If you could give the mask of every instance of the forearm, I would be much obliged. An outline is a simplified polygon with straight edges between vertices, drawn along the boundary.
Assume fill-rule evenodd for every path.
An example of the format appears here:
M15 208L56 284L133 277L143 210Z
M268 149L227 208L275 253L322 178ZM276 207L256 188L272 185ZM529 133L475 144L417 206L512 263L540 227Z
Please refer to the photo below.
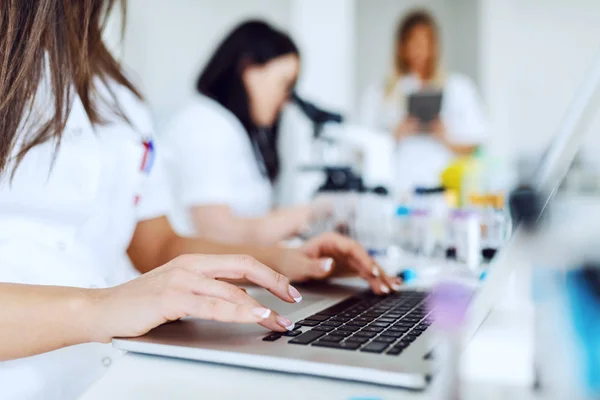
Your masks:
M90 312L93 302L92 290L58 287L5 284L0 283L0 361L8 360L32 356L65 347L95 341L93 319Z
M473 154L476 150L478 146L472 145L460 145L449 143L445 145L454 153L459 156L467 156Z
M452 141L445 135L441 135L438 138L442 144L458 156L466 156L470 155L475 152L478 146L476 145L471 145L457 144Z
M243 254L252 256L261 262L271 267L279 265L285 250L275 246L267 247L227 244L203 238L190 238L179 236L173 230L165 216L152 220L144 221L139 223L128 251L129 256L135 268L143 274L169 262L180 255L195 254L220 255Z
M165 245L161 256L163 264L181 255L190 254L230 255L248 255L256 259L262 263L272 268L277 267L285 249L274 246L255 246L219 243L208 239L198 238L189 238L177 236L173 236Z
M196 207L191 210L196 232L200 236L232 244L259 245L272 245L297 234L303 227L304 221L310 213L310 209L294 208L273 211L263 217L253 218L244 218L233 215L230 210L223 207Z
M259 245L265 245L274 244L286 235L278 232L282 230L274 226L269 227L270 218L246 218L232 217L224 221L207 221L201 218L195 218L194 220L196 231L199 236L211 239L217 241L232 244Z

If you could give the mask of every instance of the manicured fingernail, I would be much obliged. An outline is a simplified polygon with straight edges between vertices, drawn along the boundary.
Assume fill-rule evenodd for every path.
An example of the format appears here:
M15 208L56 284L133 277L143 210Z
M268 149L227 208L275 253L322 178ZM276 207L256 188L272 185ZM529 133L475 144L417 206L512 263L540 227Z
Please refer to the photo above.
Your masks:
M290 285L288 290L290 295L295 301L296 303L300 303L301 302L303 298L299 291L297 289Z
M375 277L379 277L380 275L380 271L378 266L376 264L373 268L372 273Z
M333 259L327 259L322 262L322 269L326 272L330 272L332 268L333 264Z
M402 289L402 285L397 283L393 283L391 286L393 290L397 292L401 290Z
M389 294L390 292L390 288L384 284L382 284L381 287L381 291L386 294Z
M277 319L278 324L283 327L288 331L292 331L294 328L295 324L291 321L281 316L278 316Z
M265 319L269 317L271 313L271 310L266 308L255 308L254 310L253 308L253 313L257 316L262 317L260 318Z

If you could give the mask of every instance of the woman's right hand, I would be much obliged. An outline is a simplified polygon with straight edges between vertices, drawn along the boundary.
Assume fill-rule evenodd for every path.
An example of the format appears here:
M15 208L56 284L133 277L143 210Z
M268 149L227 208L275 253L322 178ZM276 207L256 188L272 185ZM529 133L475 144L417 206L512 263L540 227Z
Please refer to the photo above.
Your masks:
M301 302L302 297L286 277L274 271L248 256L229 256L187 255L176 258L169 263L125 284L112 288L93 291L91 297L93 302L90 325L95 331L90 334L99 342L108 342L116 337L138 337L156 327L165 323L187 317L218 321L250 324L257 323L270 330L283 332L293 327L293 322L264 307L243 290L234 285L219 280L247 280L265 288L281 299L289 303Z
M396 141L400 141L418 132L419 128L419 123L418 119L409 116L402 122L398 125L394 132L394 137Z

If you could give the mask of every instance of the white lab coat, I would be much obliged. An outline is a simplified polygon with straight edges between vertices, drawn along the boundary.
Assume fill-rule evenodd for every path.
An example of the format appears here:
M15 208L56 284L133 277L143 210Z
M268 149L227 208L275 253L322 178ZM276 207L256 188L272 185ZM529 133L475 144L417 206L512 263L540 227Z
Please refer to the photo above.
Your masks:
M140 170L146 150L142 141L152 138L150 118L144 105L124 88L115 87L119 101L135 128L119 121L93 128L80 100L75 98L62 141L53 161L55 143L49 142L35 147L26 155L11 182L9 174L0 177L0 282L94 288L110 287L130 279L135 274L124 267L123 260L138 221L165 215L169 207L158 157L152 169ZM0 399L73 399L79 396L112 362L120 353L109 345L86 344L24 359L0 363ZM36 111L52 109L48 94L38 97ZM32 130L24 128L24 135Z
M217 102L205 96L197 95L183 110L176 115L161 137L161 145L166 155L166 163L173 194L173 208L171 215L173 225L180 234L191 235L197 233L191 220L189 210L195 206L212 205L228 205L235 215L248 218L264 216L272 209L273 188L269 180L262 172L254 152L252 143L244 127L236 116Z
M479 145L485 142L488 131L481 101L474 84L467 76L452 74L446 78L443 90L443 103L440 118L447 128L450 141L460 145ZM397 145L395 157L395 181L396 189L402 191L411 189L417 186L437 186L440 182L440 174L455 157L451 150L444 146L438 141L426 134L416 134L405 139ZM418 78L407 76L398 81L391 96L386 96L383 85L373 85L367 90L362 103L360 119L362 124L374 129L386 131L392 135L395 128L407 117L407 96L419 90L422 86Z

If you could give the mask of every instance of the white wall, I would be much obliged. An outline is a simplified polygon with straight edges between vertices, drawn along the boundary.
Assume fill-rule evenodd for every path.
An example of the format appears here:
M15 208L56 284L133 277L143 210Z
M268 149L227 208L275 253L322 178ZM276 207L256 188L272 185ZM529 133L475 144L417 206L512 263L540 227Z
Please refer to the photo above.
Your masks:
M551 139L600 47L600 3L596 0L482 0L481 19L482 38L481 45L482 74L484 83L484 91L495 131L492 143L500 152L512 157L542 151ZM596 150L600 144L599 129L600 125L596 122L587 148Z
M153 110L157 126L160 128L193 91L195 80L201 69L214 48L227 32L236 24L245 18L256 17L264 19L278 26L285 27L289 25L290 5L289 0L251 0L129 0L128 23L124 45L124 62L129 69L135 72Z
M355 95L355 72L356 48L355 39L356 32L355 25L356 0L291 0L290 32L300 48L302 56L302 68L299 85L300 93L321 106L347 113L353 110Z

